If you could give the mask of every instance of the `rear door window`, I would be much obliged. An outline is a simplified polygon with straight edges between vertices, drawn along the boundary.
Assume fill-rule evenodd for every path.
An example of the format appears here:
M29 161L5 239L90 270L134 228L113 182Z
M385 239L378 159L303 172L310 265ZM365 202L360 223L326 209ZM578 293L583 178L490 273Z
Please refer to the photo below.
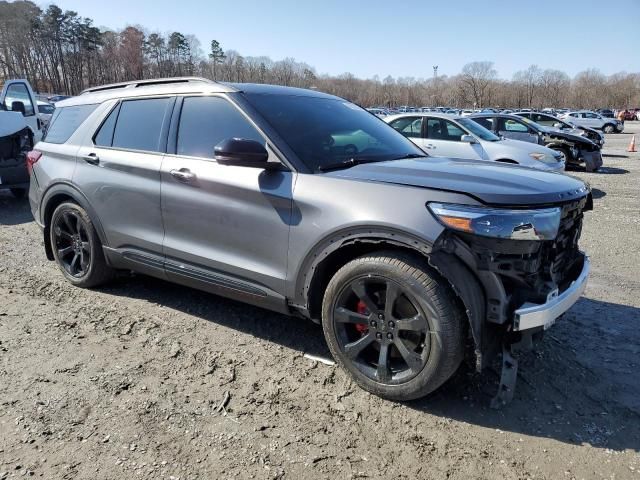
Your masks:
M171 106L174 98L160 98L123 101L120 108L113 135L112 147L130 150L155 151L161 151L161 135L167 109Z
M88 117L96 108L98 104L81 105L57 108L55 110L43 140L45 142L59 144L65 143L77 129Z
M111 112L102 124L97 133L94 137L94 144L97 146L108 147L112 146L114 131L117 118L120 107L118 104Z

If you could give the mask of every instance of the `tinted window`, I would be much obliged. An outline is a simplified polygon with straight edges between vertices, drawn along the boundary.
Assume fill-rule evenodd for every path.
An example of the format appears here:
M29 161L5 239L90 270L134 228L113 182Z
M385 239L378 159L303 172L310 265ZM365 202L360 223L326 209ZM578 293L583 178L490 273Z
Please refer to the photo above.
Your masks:
M27 116L31 116L35 114L34 106L25 83L14 83L7 87L5 98L5 106L7 110L12 110L12 103L16 101L23 102L25 110L24 115Z
M538 114L534 114L531 118L533 121L541 125L548 126L552 126L556 123L558 123L558 120L553 117L548 115Z
M50 143L60 144L66 142L77 129L95 109L98 105L92 104L74 106L57 108L55 110L43 141Z
M38 107L38 112L42 114L52 114L54 111L54 107L53 105L49 105L39 104Z
M329 165L353 160L367 162L391 160L413 155L425 156L424 152L403 136L388 125L358 106L341 99L315 96L245 93L245 97L282 138L309 169L315 171Z
M584 113L584 118L594 119L599 118L600 118L597 114L591 113Z
M115 125L119 109L119 106L112 110L108 117L103 123L98 132L94 138L94 143L98 146L111 147L112 145L114 130Z
M445 127L445 131L447 136L449 140L454 141L461 141L461 136L467 133L452 122L447 120L443 120Z
M461 136L468 133L451 121L443 119L429 118L427 122L427 133L429 138L438 140L453 141L461 141Z
M422 117L404 117L391 122L391 126L395 129L407 137L417 138L421 138L422 121Z
M473 118L473 122L474 121L483 127L489 130L493 131L493 118Z
M166 109L174 99L168 98L159 98L157 99L149 99L124 101L121 105L114 133L112 147L135 150L160 151L160 137Z
M228 101L219 97L190 97L184 99L178 131L177 148L177 154L197 157L214 158L214 147L224 140L231 138L238 138L254 140L264 144L265 140L244 116Z

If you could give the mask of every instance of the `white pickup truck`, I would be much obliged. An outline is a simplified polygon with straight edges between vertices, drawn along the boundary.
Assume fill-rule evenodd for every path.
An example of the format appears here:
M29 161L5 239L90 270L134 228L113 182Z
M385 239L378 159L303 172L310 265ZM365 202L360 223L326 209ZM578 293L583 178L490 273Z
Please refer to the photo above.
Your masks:
M38 114L36 97L28 81L23 79L5 81L0 94L0 189L10 189L14 196L19 198L24 196L29 186L29 172L27 168L26 155L42 137L43 124Z

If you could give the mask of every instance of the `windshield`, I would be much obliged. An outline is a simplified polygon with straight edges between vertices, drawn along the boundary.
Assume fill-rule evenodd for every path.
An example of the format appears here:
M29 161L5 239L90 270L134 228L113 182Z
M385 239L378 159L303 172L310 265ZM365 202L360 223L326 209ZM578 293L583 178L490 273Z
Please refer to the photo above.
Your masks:
M474 121L467 118L462 118L457 120L458 123L469 131L474 135L482 140L494 142L500 140L500 138L485 128Z
M245 93L246 97L254 107L277 132L305 165L312 171L320 171L325 167L345 162L383 161L418 155L426 156L424 152L391 127L367 111L349 102L338 99L303 96Z

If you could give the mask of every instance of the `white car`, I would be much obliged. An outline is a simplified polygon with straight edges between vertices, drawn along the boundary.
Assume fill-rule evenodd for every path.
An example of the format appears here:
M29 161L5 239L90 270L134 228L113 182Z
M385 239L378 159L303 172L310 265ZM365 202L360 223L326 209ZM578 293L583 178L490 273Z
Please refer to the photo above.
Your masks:
M604 131L606 133L622 133L624 129L623 123L613 118L606 118L595 112L584 110L579 111L570 111L559 116L559 118L580 126L588 127Z
M559 153L546 147L532 143L515 140L502 139L470 119L465 117L431 113L409 113L385 117L384 121L425 150L430 156L503 162L547 171L564 172L565 163Z
M48 125L53 114L55 109L54 105L44 101L38 100L37 103L38 114L42 122L42 124L45 128Z

